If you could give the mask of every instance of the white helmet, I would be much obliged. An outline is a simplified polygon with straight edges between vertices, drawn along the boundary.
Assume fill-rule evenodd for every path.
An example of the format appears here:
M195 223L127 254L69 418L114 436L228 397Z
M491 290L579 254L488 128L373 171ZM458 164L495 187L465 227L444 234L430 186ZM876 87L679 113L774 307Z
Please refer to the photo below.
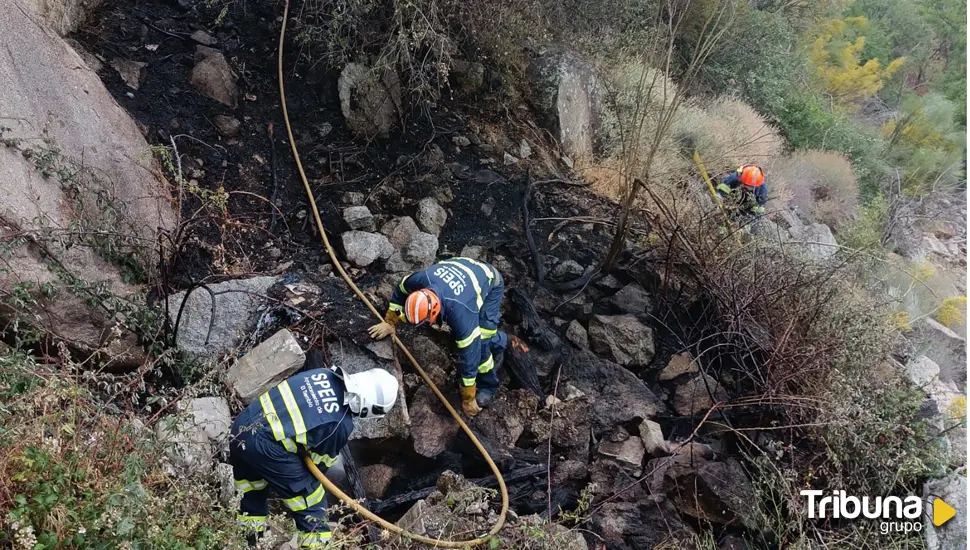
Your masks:
M345 387L345 404L349 406L352 413L361 418L370 418L383 416L394 406L399 390L399 383L396 377L385 370L376 368L354 374L348 374L339 367L335 367L334 371L343 379Z

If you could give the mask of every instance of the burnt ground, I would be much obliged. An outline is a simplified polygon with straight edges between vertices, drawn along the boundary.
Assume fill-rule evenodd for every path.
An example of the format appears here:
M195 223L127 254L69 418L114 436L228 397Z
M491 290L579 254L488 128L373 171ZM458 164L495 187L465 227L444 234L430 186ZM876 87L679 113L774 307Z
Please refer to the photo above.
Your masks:
M167 0L137 0L130 2L109 1L89 18L93 23L73 36L84 48L106 61L99 73L108 89L138 123L150 144L169 147L175 141L185 179L195 181L199 191L171 190L180 198L181 225L171 237L159 294L174 292L196 283L260 273L287 273L318 284L329 307L310 324L321 331L309 337L333 341L333 337L366 343L366 327L373 322L366 309L342 288L342 282L326 276L329 261L308 211L307 199L286 140L277 85L277 44L282 4L238 2L214 5ZM337 72L300 57L301 45L288 41L284 63L288 106L298 146L331 242L339 246L339 234L348 229L341 216L347 193L362 193L380 225L395 216L415 214L418 200L434 195L449 213L440 237L439 257L459 253L465 245L482 245L491 257L504 256L503 272L510 287L520 286L537 299L543 293L545 321L563 336L566 325L553 323L554 306L577 293L538 292L533 277L532 259L525 239L521 206L529 175L536 179L551 178L543 149L553 147L536 132L523 136L528 124L492 119L479 107L484 95L457 97L420 116L411 116L405 128L386 139L368 143L353 140L345 127L337 93ZM547 183L535 187L530 203L535 238L547 270L570 258L587 267L599 261L611 240L607 224L562 222L578 216L611 220L615 205L581 187ZM233 109L197 93L188 82L198 43L188 36L199 29L211 35L239 77L239 105ZM424 487L445 467L453 467L463 458L450 452L396 484L394 492ZM132 90L109 64L115 57L147 64L138 90ZM387 282L381 265L350 271L361 287L372 294ZM503 167L502 156L523 137L528 137L537 153L515 165ZM214 121L219 114L242 121L237 137L220 136ZM667 344L661 329L654 365L664 365L680 344ZM205 196L222 188L229 194L224 206ZM473 146L459 150L451 140L457 135L470 137ZM299 35L298 21L291 19L289 37ZM481 464L471 464L465 471L486 473ZM670 433L690 432L691 426L684 423ZM617 274L624 281L636 276L626 272ZM483 215L483 205L492 205L491 215ZM266 128L271 123L275 131L271 141Z

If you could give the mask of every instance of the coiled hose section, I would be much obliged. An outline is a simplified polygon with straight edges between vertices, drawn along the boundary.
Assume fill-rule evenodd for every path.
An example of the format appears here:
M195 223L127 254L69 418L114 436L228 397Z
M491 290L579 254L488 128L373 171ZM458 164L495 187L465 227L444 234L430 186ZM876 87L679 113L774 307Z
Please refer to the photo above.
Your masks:
M504 480L498 468L478 439L437 387L417 361L396 335L392 333L391 337L395 343L406 356L418 373L470 439L484 458L497 479L502 500L501 510L497 522L485 536L467 541L447 541L431 538L413 533L385 520L368 510L333 484L317 467L308 456L304 456L304 462L314 477L322 483L326 490L341 500L365 518L376 523L386 530L415 541L437 547L448 548L464 548L477 546L487 542L489 538L498 533L504 524L509 504L508 491ZM333 265L347 284L364 303L377 319L383 320L383 317L347 274L337 257L328 238L298 152L287 111L283 73L284 40L287 27L290 0L286 0L280 34L278 53L278 74L280 98L288 138L296 165L310 205L318 231Z

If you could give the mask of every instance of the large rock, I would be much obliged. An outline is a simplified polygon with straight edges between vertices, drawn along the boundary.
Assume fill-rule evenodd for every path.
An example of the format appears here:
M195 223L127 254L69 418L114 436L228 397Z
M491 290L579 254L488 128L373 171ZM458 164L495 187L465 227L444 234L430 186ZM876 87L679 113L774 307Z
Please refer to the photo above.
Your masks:
M216 448L221 450L227 445L229 432L232 420L229 405L226 399L221 397L203 397L192 399L179 405L180 409L184 411L189 415L188 419L193 428L201 429L208 439Z
M231 419L228 402L224 398L214 397L192 399L178 404L178 414L168 416L160 420L155 427L156 438L166 446L166 454L176 467L176 471L183 475L210 472L213 466L213 457L227 449L228 438Z
M594 315L589 324L588 330L590 345L593 351L619 364L638 371L646 367L653 358L655 351L653 329L642 324L634 315Z
M826 261L832 258L839 250L837 242L830 228L826 225L819 223L790 228L790 232L794 243L798 244L800 249L809 257L821 261Z
M434 235L428 233L420 232L413 235L401 252L403 260L415 268L422 268L432 264L436 257L439 244L438 238Z
M342 243L348 260L353 264L359 267L365 267L380 259L388 259L394 252L393 247L385 236L377 233L370 233L362 231L348 231L341 234Z
M672 464L667 470L664 476L664 488L666 493L676 505L679 511L703 521L729 526L756 529L759 524L757 507L750 506L752 495L756 494L742 467L737 461L731 459L725 462L705 462L699 465L679 463Z
M645 451L648 455L655 457L666 455L669 451L660 425L650 420L645 420L640 426L640 439L642 440Z
M0 292L7 296L14 289L54 287L57 298L47 300L37 292L38 304L28 312L35 322L86 362L94 351L110 344L123 352L109 359L112 364L125 368L141 365L146 358L136 335L93 300L89 302L72 292L50 266L59 266L91 288L102 286L113 295L127 297L143 289L126 284L117 266L107 260L118 254L150 274L157 262L153 250L159 230L172 230L176 217L163 175L138 127L114 99L80 55L49 29L48 23L59 33L71 31L83 15L84 9L97 4L74 1L10 1L0 22L0 32L11 39L5 41L5 54L0 61L0 107L7 146L0 149L0 217L3 221L0 231L9 251L0 274ZM31 235L44 248L39 247L13 236ZM116 324L122 333L110 334ZM37 164L43 158L47 168Z
M261 296L280 279L276 277L255 277L246 279L235 279L207 286L212 290L215 300L214 309L211 295L203 288L195 288L186 300L181 317L178 323L176 344L179 349L196 357L216 359L235 348L254 326L256 310L265 301ZM178 318L178 312L185 295L184 291L169 296L169 320L174 326ZM212 311L216 314L213 320Z
M604 100L604 87L591 66L574 54L562 52L543 56L535 60L528 68L533 100L543 123L561 143L564 150L572 159L590 158L604 154L607 145L605 137L607 104Z
M201 94L233 108L237 108L239 92L237 82L237 77L222 53L214 52L202 57L189 73L189 83Z
M412 218L407 216L402 216L391 219L381 227L380 232L387 237L389 241L395 249L401 249L408 244L412 236L420 232L420 229Z
M351 206L343 210L343 217L345 221L352 230L357 230L367 232L372 232L376 230L375 219L367 206Z
M635 315L640 316L651 313L653 308L651 297L641 285L637 283L630 283L618 291L615 295L610 298L610 303L612 307L618 311Z
M588 420L596 434L601 434L619 425L634 421L641 421L652 418L666 409L659 398L638 378L634 374L620 366L599 358L587 351L573 351L564 362L562 374L563 378L562 382L570 382L589 398L589 405L584 408ZM584 400L574 400L566 403L582 403Z
M636 550L660 548L683 549L696 548L694 530L680 519L680 514L671 502L661 495L651 495L635 502L610 502L597 509L592 518L593 530L601 536L608 550Z
M305 364L305 355L295 337L287 329L281 329L237 361L229 370L226 377L229 384L242 402L248 404L265 392L300 369Z
M381 368L391 373L398 379L399 385L398 396L394 406L388 414L381 418L361 419L355 419L355 430L351 435L350 440L371 439L384 439L392 437L407 438L410 434L411 418L406 401L404 389L403 374L392 361L380 361L375 359L367 352L349 343L342 343L331 351L334 364L338 365L348 373L353 374L365 371L374 368Z
M447 212L434 198L428 197L419 201L416 219L418 226L425 232L436 236L440 235L440 232L447 220Z
M967 385L967 351L965 338L931 318L925 318L915 326L915 336L924 355L935 362L939 367L940 371L939 376L941 381L954 383L958 389L965 392Z
M342 113L348 128L354 135L369 140L386 137L402 117L401 85L397 74L392 69L384 70L379 73L366 66L350 62L342 71L338 80L338 90Z
M922 388L926 388L933 382L939 379L940 369L937 364L926 356L921 355L909 361L905 367L905 372L910 381L916 386Z
M925 537L927 550L967 550L967 477L958 473L954 473L944 478L929 481L924 485L923 494L924 501L940 498L956 510L956 516L940 527L935 527L931 521L924 521ZM927 510L932 516L932 509L927 506Z
M727 395L718 381L705 374L700 374L677 387L674 396L674 406L677 413L683 416L691 416L705 413L717 402L727 401Z
M411 429L414 451L421 455L430 458L434 458L443 452L457 433L459 427L428 386L422 386L416 393L409 409L411 417Z
M378 499L383 498L389 486L398 473L393 467L383 464L377 464L360 467L360 477L363 484L367 498Z
M530 391L519 389L520 390L503 391L498 394L490 406L486 408L472 420L471 425L475 430L494 442L507 448L514 447L519 438L525 430L527 425L532 424L536 418L536 412L539 405L538 397Z

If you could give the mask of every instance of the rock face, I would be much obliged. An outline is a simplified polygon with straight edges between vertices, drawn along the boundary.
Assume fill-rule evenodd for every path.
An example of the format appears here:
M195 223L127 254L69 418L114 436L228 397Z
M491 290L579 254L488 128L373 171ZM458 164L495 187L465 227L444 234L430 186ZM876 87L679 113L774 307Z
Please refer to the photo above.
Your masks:
M634 315L618 315L614 316L594 315L589 324L588 334L591 348L596 352L623 366L627 366L635 370L640 370L650 363L655 353L653 331L650 327L644 326Z
M791 228L790 232L793 240L799 242L801 250L809 257L821 261L825 261L832 258L838 251L837 242L829 227L820 223L801 226Z
M412 236L420 232L419 228L415 222L411 217L404 216L395 218L385 223L380 232L387 237L389 241L395 249L400 249L407 245Z
M356 266L365 267L379 259L387 259L393 254L394 250L387 238L380 234L361 231L350 231L342 233L341 237L347 259Z
M234 109L238 104L238 94L237 77L222 53L215 52L205 56L194 66L189 75L189 82L200 94L220 102Z
M967 360L966 339L931 318L925 318L915 326L918 338L924 348L924 354L938 365L940 370L939 376L942 381L954 383L960 391L966 392L967 376Z
M338 80L338 90L341 106L341 110L348 128L356 136L369 140L387 137L401 117L401 86L397 74L389 69L379 73L361 64L349 63L343 70Z
M227 374L227 380L241 401L248 404L272 387L299 370L305 364L305 355L295 337L287 329L282 329L254 348L231 367Z
M539 403L538 397L526 390L512 390L500 392L489 407L485 408L471 423L474 429L492 441L507 448L514 447L519 438L525 430L527 425L534 421Z
M178 348L200 358L216 358L236 347L255 322L254 313L263 300L255 294L264 294L279 279L275 277L256 277L227 281L209 286L215 295L215 319L212 319L213 304L210 295L203 288L194 289L186 300L181 319L179 323L176 344ZM169 296L169 321L175 325L179 308L185 295L185 291Z
M48 28L48 23L58 32L68 32L78 23L86 6L92 7L98 3L33 1L10 3L0 21L0 33L17 39L6 41L6 53L0 61L0 110L5 118L3 137L17 144L0 149L0 188L4 198L0 206L4 237L17 233L37 235L52 257L78 278L93 286L103 284L114 295L126 297L139 289L125 283L118 269L104 260L101 248L84 246L67 247L43 236L53 228L63 240L73 240L72 229L113 228L142 242L156 242L158 229L172 230L176 216L160 169L138 127L107 91L101 81L80 56ZM107 331L117 322L103 311L74 296L49 268L52 260L42 257L36 247L14 246L0 276L0 292L8 293L17 285L53 285L57 292L56 300L39 299L38 323L85 358L112 338ZM112 362L122 368L140 365L145 356L136 336L123 327L117 345L126 351ZM56 146L53 158L59 168L77 173L68 186L56 173L46 178L24 151L44 152ZM130 255L139 266L151 271L155 264L151 252ZM127 239L121 245L125 251L132 245ZM50 141L51 146L44 145L40 137ZM100 207L107 200L112 209Z
M575 351L569 355L563 365L563 379L571 383L589 398L589 406L583 405L582 411L596 434L601 434L616 426L636 420L640 421L652 418L665 409L659 398L639 379L631 372L618 365L599 358L587 351ZM582 399L566 403L582 403Z
M924 522L926 546L928 550L966 550L967 546L966 532L967 528L967 481L966 476L954 473L942 479L932 480L924 484L923 495L924 500L935 498L939 498L956 509L956 516L940 527L935 527L931 521Z
M417 225L425 232L437 236L447 221L447 212L434 198L428 197L419 201L417 215Z
M545 125L561 143L566 153L574 159L589 158L602 154L604 150L605 109L604 88L599 78L591 67L576 55L569 53L556 53L537 58L528 69L533 101Z
M665 492L677 506L680 511L701 520L724 525L755 529L758 524L756 513L757 508L751 506L751 497L755 492L739 463L732 459L725 462L705 462L699 466L686 463L674 464L669 467L664 475Z
M727 397L719 382L704 373L677 387L674 397L674 408L681 416L689 416L706 413L712 407L716 401L725 401Z
M429 458L434 458L444 451L453 437L457 434L459 427L450 416L430 389L430 388L423 386L418 389L410 406L411 422L411 430L415 452Z

